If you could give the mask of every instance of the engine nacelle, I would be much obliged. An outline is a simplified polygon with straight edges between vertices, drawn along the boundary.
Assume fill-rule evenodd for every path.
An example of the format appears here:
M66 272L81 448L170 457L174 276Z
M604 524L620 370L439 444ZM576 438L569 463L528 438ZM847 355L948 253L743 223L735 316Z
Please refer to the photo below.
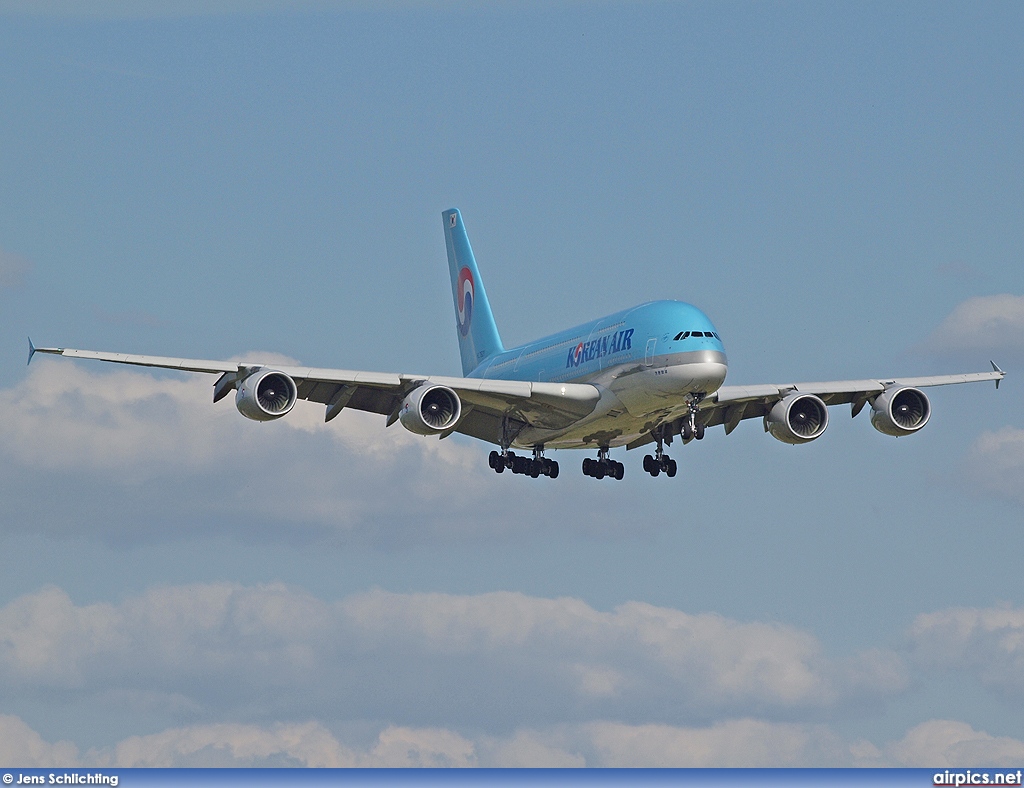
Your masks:
M871 422L875 429L885 434L898 437L911 434L922 428L930 419L930 403L925 394L918 389L909 387L895 388L886 389L871 402Z
M793 393L776 403L765 417L765 428L774 438L785 443L795 445L809 442L821 436L828 424L828 412L825 403L816 395Z
M261 369L248 376L238 384L236 395L236 407L242 415L250 419L260 421L270 421L286 415L293 407L297 399L297 388L293 379L285 373L270 369Z
M424 384L413 391L403 400L399 417L403 426L411 432L421 435L431 435L440 433L455 426L461 416L461 401L456 392L448 387L438 385Z

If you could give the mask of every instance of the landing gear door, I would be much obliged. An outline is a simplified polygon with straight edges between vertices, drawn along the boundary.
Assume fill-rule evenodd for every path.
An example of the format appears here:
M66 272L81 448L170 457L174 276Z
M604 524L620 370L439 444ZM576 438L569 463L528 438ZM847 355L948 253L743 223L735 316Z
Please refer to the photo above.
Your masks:
M657 338L652 338L647 341L645 356L645 366L650 367L653 365L657 340Z

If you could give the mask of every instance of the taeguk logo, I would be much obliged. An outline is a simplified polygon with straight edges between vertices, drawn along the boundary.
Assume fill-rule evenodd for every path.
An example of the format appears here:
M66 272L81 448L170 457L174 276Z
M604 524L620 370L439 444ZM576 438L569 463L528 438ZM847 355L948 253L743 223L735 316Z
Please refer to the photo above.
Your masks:
M474 294L474 283L472 274L466 266L460 270L457 282L456 298L457 310L457 320L460 333L464 337L468 335L471 323Z

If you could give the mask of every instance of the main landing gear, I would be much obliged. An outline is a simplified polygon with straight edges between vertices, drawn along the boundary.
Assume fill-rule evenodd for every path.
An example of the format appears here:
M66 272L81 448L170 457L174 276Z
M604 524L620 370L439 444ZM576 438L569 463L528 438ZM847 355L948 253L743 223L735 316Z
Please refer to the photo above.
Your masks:
M589 476L596 479L611 478L618 480L622 480L624 476L624 464L613 460L608 457L608 447L599 448L598 456L597 460L589 458L583 459L582 468L584 475Z
M657 450L655 456L645 455L643 462L643 469L653 477L657 477L660 473L664 472L670 478L675 476L677 471L677 462L664 453L660 445Z
M655 477L663 473L670 477L674 477L677 472L677 463L664 453L664 444L671 444L674 431L673 427L668 425L661 425L651 433L657 442L657 448L654 456L648 455L644 456L643 465L644 471ZM705 435L705 426L698 418L700 402L707 396L702 392L696 392L691 394L688 404L688 414L682 421L680 432L681 436L685 442L695 439L702 440Z
M501 452L491 451L489 457L489 467L498 473L502 473L507 468L511 470L513 474L521 474L536 478L543 475L553 479L558 477L559 471L558 462L544 457L542 448L535 448L533 458L519 456L512 452L507 450Z
M675 476L677 471L677 462L664 453L665 431L660 428L654 432L657 443L657 448L654 456L649 455L645 455L643 462L643 469L653 477L657 477L660 473L664 472L670 478ZM668 435L669 441L671 440L671 435Z

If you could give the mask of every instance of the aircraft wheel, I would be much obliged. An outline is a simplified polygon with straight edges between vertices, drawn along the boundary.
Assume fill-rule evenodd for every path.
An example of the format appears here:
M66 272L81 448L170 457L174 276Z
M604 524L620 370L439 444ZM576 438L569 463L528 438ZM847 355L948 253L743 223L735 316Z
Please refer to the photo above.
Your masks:
M599 461L595 461L592 466L593 474L594 478L599 479L603 479L606 474L606 469L605 464Z
M558 477L559 473L559 466L557 461L550 461L548 469L547 474L549 478L554 479Z
M695 430L694 437L698 440L703 440L705 433L705 425L698 423Z
M673 459L669 459L667 463L667 467L665 471L667 476L671 478L676 476L677 470L677 462Z
M535 459L530 461L529 470L529 475L533 478L538 478L541 473L543 464L541 460Z
M690 441L694 436L694 431L691 427L688 421L685 421L682 426L681 435L684 441Z
M615 462L614 473L614 478L617 480L622 480L624 477L624 464L620 462Z
M582 465L582 470L585 476L592 476L592 469L593 461L589 458L584 458Z
M654 458L650 455L645 455L643 461L643 468L644 472L651 473L651 466L654 460Z
M500 454L496 451L491 451L488 458L489 467L493 470L498 468L499 464L503 466L504 464Z

